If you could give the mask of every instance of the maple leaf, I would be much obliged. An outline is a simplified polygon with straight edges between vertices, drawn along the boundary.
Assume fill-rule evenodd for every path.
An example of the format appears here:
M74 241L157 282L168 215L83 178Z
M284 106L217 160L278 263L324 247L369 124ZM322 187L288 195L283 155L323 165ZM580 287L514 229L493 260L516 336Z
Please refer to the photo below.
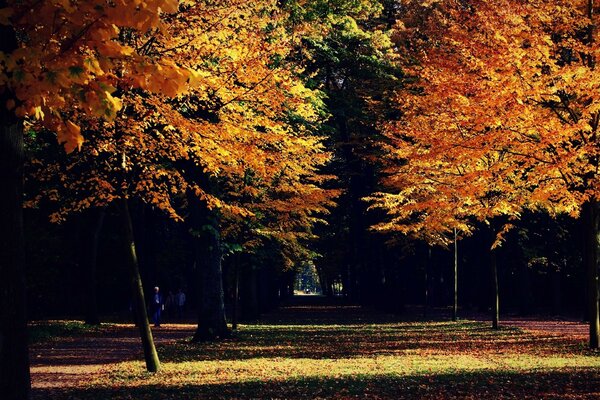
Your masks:
M57 136L59 144L63 144L66 152L69 153L73 152L76 149L81 149L84 139L81 133L81 128L77 125L70 121L66 121L64 125L64 129L61 125L57 130Z

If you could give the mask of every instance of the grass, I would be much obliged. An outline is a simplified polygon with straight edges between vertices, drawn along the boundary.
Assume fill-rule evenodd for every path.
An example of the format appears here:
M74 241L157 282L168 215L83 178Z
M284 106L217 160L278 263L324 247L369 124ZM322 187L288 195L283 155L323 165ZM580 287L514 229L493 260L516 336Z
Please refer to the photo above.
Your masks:
M308 317L305 324L297 323L307 316L297 312L294 324L278 320L256 325L242 325L235 338L216 343L194 344L183 338L159 345L162 367L160 373L148 374L141 361L127 361L104 366L103 371L81 387L35 391L37 398L75 399L252 398L486 398L566 398L589 399L600 398L600 354L587 350L580 340L550 333L533 333L515 328L506 328L496 331L489 329L487 324L472 321L448 322L392 322L379 320L372 324L362 310L362 314L361 321L351 319L339 324L336 316L314 320Z
M89 325L85 324L83 321L65 320L50 320L48 321L42 321L31 323L28 330L29 336L29 344L35 344L57 340L67 337L76 337L85 334L101 333L111 324L103 324L99 326Z

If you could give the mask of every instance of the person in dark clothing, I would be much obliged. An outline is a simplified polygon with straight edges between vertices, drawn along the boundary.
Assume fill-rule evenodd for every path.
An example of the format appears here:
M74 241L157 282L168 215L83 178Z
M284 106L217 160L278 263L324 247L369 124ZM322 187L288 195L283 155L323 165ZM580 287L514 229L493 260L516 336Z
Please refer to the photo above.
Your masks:
M152 297L151 305L151 309L153 321L155 327L160 327L161 317L161 313L163 305L162 294L161 296L159 288L158 286L154 288L154 293Z

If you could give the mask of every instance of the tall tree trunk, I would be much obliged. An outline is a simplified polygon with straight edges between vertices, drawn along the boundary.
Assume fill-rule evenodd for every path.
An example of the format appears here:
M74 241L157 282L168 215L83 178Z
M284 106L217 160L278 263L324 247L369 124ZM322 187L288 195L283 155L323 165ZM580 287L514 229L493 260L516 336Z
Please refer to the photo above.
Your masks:
M600 320L599 316L600 304L600 298L598 278L598 224L599 220L598 203L596 200L590 200L583 205L582 210L582 215L585 232L584 231L585 239L584 263L587 274L588 313L589 315L589 347L592 349L598 349L600 340Z
M248 265L244 270L243 282L242 289L243 287L242 300L243 319L247 321L252 321L257 320L260 316L258 294L258 286L257 271L252 265ZM280 287L280 294L282 298L286 296L284 284L282 283Z
M27 399L30 395L30 381L27 336L25 280L24 243L22 204L23 178L23 157L24 157L22 124L18 121L8 119L3 111L0 133L0 203L0 395L3 399L16 400ZM0 107L4 107L4 100Z
M493 249L490 249L490 261L492 284L493 293L492 306L492 329L499 329L499 288L497 268L497 250Z
M240 258L239 254L234 254L234 280L233 291L232 314L232 330L237 330L238 326L239 308L239 286L240 264Z
M452 321L457 321L458 301L458 259L457 236L457 231L455 227L454 232L454 258L453 281L453 304L452 317Z
M134 237L132 222L127 199L123 197L119 200L120 214L128 247L127 252L133 303L137 322L142 343L147 370L150 372L157 372L160 368L160 363L156 349L154 344L152 332L149 324L143 287L139 269Z
M427 250L426 258L424 264L424 281L425 285L424 296L424 300L423 317L427 319L429 304L429 280L428 273L432 259L432 249L428 245Z
M196 255L199 291L198 306L198 325L192 341L208 341L230 337L230 332L227 326L225 314L224 297L221 260L222 256L219 225L215 215L203 205L199 206L203 208L200 213L202 224L201 232L196 241Z
M0 96L0 303L0 397L7 400L21 400L30 398L30 379L27 334L23 217L22 208L24 150L22 121L16 118L5 106L7 100L12 97L11 91L5 90ZM0 25L0 51L8 55L18 47L14 30L8 26ZM0 9L6 6L6 0L0 0Z
M562 304L561 297L562 299L561 280L561 274L558 266L550 272L551 277L552 287L552 310L554 315L560 315L562 310Z
M97 293L97 259L99 239L102 228L105 215L105 211L103 207L102 209L96 209L91 211L92 214L90 220L92 221L91 232L89 232L90 226L82 227L85 232L83 235L84 244L81 256L81 265L84 269L85 279L84 287L85 293L83 294L85 307L84 314L84 320L86 324L93 325L99 325L100 323L98 308Z

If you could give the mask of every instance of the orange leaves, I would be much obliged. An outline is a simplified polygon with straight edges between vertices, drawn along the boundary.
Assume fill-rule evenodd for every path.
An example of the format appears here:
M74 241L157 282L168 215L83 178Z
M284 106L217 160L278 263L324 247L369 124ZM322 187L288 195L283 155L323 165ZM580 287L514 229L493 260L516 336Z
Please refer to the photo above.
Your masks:
M396 124L388 123L385 127L390 143L386 148L392 160L389 165L390 192L374 198L375 204L389 212L391 221L381 225L382 229L393 229L393 223L402 224L405 231L448 231L453 224L474 219L486 221L500 214L517 219L522 208L543 208L552 213L564 212L576 215L581 192L597 197L597 179L596 121L600 99L593 95L600 86L600 80L587 61L598 53L596 42L586 43L578 32L589 29L584 2L550 1L519 2L504 0L500 2L475 1L468 3L473 12L467 16L462 5L451 1L439 1L434 5L411 2L402 31L397 34L399 44L413 46L406 49L403 58L406 69L418 78L410 91L397 95L404 120Z
M67 153L71 153L76 149L81 149L81 145L83 144L83 137L81 134L81 128L70 121L66 121L63 126L59 124L56 128L57 134L58 142L64 145L65 150Z
M160 6L160 8L163 12L170 13L175 13L178 11L179 5L179 0L164 0Z
M50 200L59 204L56 221L82 208L104 205L121 196L134 197L160 210L174 220L180 221L190 212L186 208L191 195L198 198L221 214L225 232L240 231L232 227L252 227L240 242L258 245L265 237L287 243L290 253L300 254L301 241L311 237L311 228L328 209L335 192L318 187L327 178L319 176L318 169L330 160L319 138L310 129L322 119L321 94L302 85L294 65L286 61L291 43L275 2L252 2L229 0L224 2L187 2L179 13L177 1L116 2L98 14L100 20L93 22L62 63L57 60L45 87L28 88L24 97L35 103L45 100L46 126L51 123L68 152L82 150L66 158L65 165L39 163L38 179L48 181L54 174L63 184ZM169 22L149 32L140 32L151 18L142 14L158 9ZM86 144L82 146L81 130L86 132ZM56 124L58 114L66 121Z
M137 51L136 41L149 39L152 35L150 29L164 29L162 18L164 12L172 13L178 10L177 0L125 1L121 0L109 3L79 2L62 0L53 2L9 1L8 6L0 11L0 23L7 23L10 16L16 30L27 32L27 41L10 54L1 54L0 59L0 86L9 88L23 104L14 111L21 116L34 116L35 111L43 106L45 115L35 114L47 128L54 128L54 119L67 115L73 110L82 111L101 118L113 119L121 108L120 100L114 96L114 87L128 88L131 81L139 81L141 88L174 97L184 91L188 75L187 70L178 66L175 62L155 59ZM70 127L56 133L71 150L81 145L81 135L71 127L67 116L63 125ZM122 29L127 29L129 40L123 40Z
M169 97L175 97L183 93L186 89L190 73L188 69L181 68L173 63L163 64L158 63L146 67L140 75L141 80L138 81L141 87L152 92L160 94Z

